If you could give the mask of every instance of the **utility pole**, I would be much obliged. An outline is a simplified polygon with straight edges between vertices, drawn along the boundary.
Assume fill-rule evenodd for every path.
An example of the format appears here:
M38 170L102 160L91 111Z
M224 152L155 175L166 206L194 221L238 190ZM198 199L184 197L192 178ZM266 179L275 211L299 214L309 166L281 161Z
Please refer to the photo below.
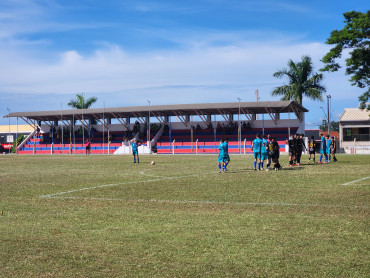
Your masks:
M8 106L7 110L8 110L9 125L8 128L9 126L8 140L7 139L8 143L8 147L10 143L10 141L9 143L10 139L10 115L9 117L10 113L10 109ZM9 155L11 151L11 147L9 147Z
M241 98L237 98L239 102L238 118L238 140L239 154L241 151L241 132L240 117L240 104Z
M330 136L331 129L330 118L330 107L331 95L327 95L327 113L328 129L328 135Z
M147 100L149 106L148 125L148 146L150 150L150 153L152 153L151 143L150 130L150 107L151 103L150 100Z

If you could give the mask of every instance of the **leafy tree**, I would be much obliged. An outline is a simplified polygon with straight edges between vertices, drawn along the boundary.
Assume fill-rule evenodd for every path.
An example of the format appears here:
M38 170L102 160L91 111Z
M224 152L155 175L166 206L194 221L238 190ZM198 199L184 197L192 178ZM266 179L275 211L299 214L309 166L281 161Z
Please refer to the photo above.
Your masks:
M351 49L350 56L346 61L346 74L351 76L350 80L352 85L361 88L368 88L359 98L361 104L361 108L364 109L366 103L369 99L370 95L370 69L369 71L370 63L370 39L370 11L364 13L353 11L343 13L345 20L345 27L341 30L332 30L330 37L326 42L327 44L336 45L322 58L322 62L326 65L320 70L323 71L335 72L341 67L337 61L337 59L341 58L343 52L347 49ZM367 108L370 109L370 104Z
M91 105L97 101L97 99L96 97L92 97L87 99L86 100L83 94L76 94L76 99L73 100L72 98L68 104L68 106L78 109L88 109Z
M20 145L26 138L27 137L22 134L20 134L17 139L13 142L11 149L11 153L15 153L16 151L16 147Z
M337 121L331 121L330 125L331 131L339 131L339 122ZM319 127L319 128L321 131L325 131L328 130L328 125L327 120L323 119L325 120L322 120L322 124Z
M283 69L278 71L273 74L274 77L280 78L287 77L289 80L289 84L278 87L273 90L272 93L273 96L282 96L282 100L290 100L292 99L296 101L300 104L302 104L302 100L304 96L314 100L318 100L323 101L322 96L325 91L325 87L320 83L323 79L323 74L313 73L313 68L311 58L308 56L303 56L301 62L295 63L290 59L288 62L288 69Z

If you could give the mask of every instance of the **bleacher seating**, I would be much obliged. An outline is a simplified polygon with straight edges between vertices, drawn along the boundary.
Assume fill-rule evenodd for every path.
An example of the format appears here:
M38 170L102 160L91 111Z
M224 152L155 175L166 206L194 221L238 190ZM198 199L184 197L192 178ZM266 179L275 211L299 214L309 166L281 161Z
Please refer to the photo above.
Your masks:
M251 148L252 141L256 138L256 133L262 134L262 128L251 128L247 130L243 130L241 135L242 141L239 149L237 129L226 132L215 132L211 129L197 130L193 130L193 142L191 142L191 130L187 129L175 130L171 130L171 137L168 131L163 133L157 143L157 153L162 154L168 154L174 152L178 154L183 153L196 153L196 144L198 148L198 153L217 153L218 149L217 148L221 139L227 137L229 138L229 153L244 153L244 141L246 138L245 153L252 153ZM276 137L282 152L285 152L285 140L289 137L288 128L269 128L264 130L264 134L269 134ZM294 133L299 129L296 127L291 127L289 132Z
M77 137L73 138L72 142L74 143L70 144L69 139L64 139L62 145L62 141L59 137L55 138L51 137L48 133L43 133L37 136L34 136L23 146L21 150L18 151L18 154L50 154L53 147L53 154L82 154L86 153L85 145L83 142L83 137ZM103 134L96 132L90 142L91 148L91 154L103 154L114 153L122 144L123 136L117 136L118 133L114 133L110 136L111 142L109 145L107 142L107 134L105 134L105 143L103 143Z

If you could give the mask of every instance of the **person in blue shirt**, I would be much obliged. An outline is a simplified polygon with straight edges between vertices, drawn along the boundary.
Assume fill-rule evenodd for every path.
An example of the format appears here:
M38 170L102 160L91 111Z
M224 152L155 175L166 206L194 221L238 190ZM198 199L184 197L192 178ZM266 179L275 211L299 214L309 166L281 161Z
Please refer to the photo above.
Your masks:
M254 154L255 161L254 162L254 170L256 170L257 163L258 161L258 170L262 169L261 168L261 154L262 140L259 133L256 134L256 139L253 140L251 149L253 150Z
M134 163L136 163L136 159L137 159L137 163L139 163L138 147L136 138L135 137L132 141L131 145L132 149L132 151L134 158Z
M224 144L224 169L222 170L227 171L227 167L229 162L230 162L230 157L228 153L228 144L229 138L225 138L224 141L223 146Z
M331 162L331 148L332 142L329 135L327 135L326 138L326 148L327 158L325 162Z
M219 152L218 161L219 174L220 172L221 174L222 168L226 168L224 166L224 156L225 152L224 139L221 139L218 148Z
M326 141L324 136L323 133L320 133L321 138L320 145L320 159L318 163L322 163L322 159L323 155L325 157L325 161L327 161L326 146Z
M261 150L261 169L263 170L264 165L264 161L267 159L268 155L268 149L267 151L268 145L268 140L266 139L266 135L263 135Z

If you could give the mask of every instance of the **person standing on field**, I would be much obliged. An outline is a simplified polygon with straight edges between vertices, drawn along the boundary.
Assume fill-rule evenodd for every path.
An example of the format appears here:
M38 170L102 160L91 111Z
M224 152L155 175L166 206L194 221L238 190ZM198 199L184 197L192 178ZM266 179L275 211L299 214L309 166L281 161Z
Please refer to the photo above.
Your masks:
M320 143L320 159L318 163L322 163L322 161L323 155L325 158L325 163L328 163L326 162L327 160L326 145L326 141L324 136L323 133L320 133L321 140Z
M308 142L309 156L308 164L309 162L310 164L311 157L312 155L313 159L313 163L315 163L315 143L314 136L311 136L311 138Z
M132 142L131 144L133 156L134 158L134 163L136 163L136 159L138 164L139 162L139 157L138 152L137 139L135 138L130 142Z
M88 155L89 154L90 156L90 152L91 148L90 143L88 139L86 139L85 144L86 151L86 155Z
M331 153L332 151L333 162L337 162L336 155L335 157L337 146L336 141L334 136L333 135L332 140L331 151L332 149Z
M257 170L256 165L257 167L257 162L258 164L258 170L262 170L261 169L261 156L262 140L259 133L256 134L256 139L253 140L251 148L253 150L254 154L255 161L254 162L254 170Z

